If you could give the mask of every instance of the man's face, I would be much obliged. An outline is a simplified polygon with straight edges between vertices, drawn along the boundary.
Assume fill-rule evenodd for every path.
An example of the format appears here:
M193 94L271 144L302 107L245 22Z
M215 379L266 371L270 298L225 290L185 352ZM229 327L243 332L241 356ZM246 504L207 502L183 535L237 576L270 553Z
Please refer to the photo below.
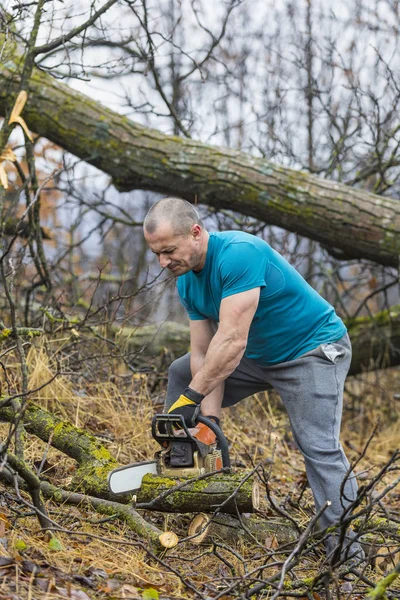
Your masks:
M192 270L200 270L204 265L205 258L204 245L204 230L198 225L193 225L189 234L175 234L170 223L166 223L159 226L154 233L150 233L144 229L144 235L147 243L152 251L157 257L161 267L169 269L176 277Z

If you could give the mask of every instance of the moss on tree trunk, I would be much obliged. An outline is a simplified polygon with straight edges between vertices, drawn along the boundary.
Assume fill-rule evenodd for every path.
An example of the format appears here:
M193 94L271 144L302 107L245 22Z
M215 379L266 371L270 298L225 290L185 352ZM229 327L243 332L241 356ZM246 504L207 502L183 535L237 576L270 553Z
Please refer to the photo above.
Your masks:
M73 90L44 72L34 68L28 87L28 101L24 110L24 118L31 129L108 174L119 190L142 189L177 195L220 209L230 209L314 239L343 253L344 258L366 258L381 264L398 267L400 250L400 203L393 199L382 197L335 182L273 164L261 158L230 149L213 147L193 140L166 135L156 130L144 127L106 108L97 102ZM0 66L0 114L5 116L18 89L22 63L21 54L11 35L5 41L5 35L0 33L0 44L2 51Z
M47 411L34 404L28 404L25 408L22 416L26 431L47 442L51 441L51 445L75 460L79 464L70 487L84 493L102 498L115 499L115 495L111 494L108 489L107 480L108 473L119 465L107 449L92 435L66 421L62 421ZM2 407L0 411L0 418L10 422L20 417L16 415L11 407ZM124 498L119 497L119 501L124 501Z
M178 513L187 513L203 511L212 512L220 506L223 512L232 514L253 512L258 506L258 497L255 488L256 484L251 480L243 481L243 475L223 473L211 476L204 479L192 480L148 474L143 478L141 487L137 494L137 506L163 512Z

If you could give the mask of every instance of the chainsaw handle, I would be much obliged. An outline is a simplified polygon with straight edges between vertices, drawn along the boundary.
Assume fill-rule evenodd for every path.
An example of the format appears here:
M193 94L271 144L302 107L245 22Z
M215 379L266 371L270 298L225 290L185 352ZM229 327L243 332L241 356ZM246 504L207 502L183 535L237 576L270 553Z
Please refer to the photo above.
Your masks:
M227 440L222 430L212 419L205 417L201 415L197 415L197 422L201 423L208 427L216 436L221 452L223 467L226 468L231 468L229 453L229 449Z

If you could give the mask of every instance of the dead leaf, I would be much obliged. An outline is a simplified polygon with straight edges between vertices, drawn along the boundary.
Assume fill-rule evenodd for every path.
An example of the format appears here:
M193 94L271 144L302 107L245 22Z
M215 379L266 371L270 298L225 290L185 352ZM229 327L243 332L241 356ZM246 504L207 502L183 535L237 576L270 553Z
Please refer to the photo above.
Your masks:
M10 529L12 526L9 520L8 519L6 514L2 513L0 513L0 532L2 531L1 527L4 527L4 531L6 529Z
M9 121L9 124L16 123L20 125L31 142L33 142L33 138L24 120L20 115L23 109L28 98L27 92L25 90L21 90L17 98L11 113Z
M16 561L15 560L13 557L0 557L0 567L5 568L9 567L14 565Z
M100 586L98 589L99 592L102 592L107 594L111 594L120 589L121 585L121 581L120 581L116 579L110 579L106 581L104 585Z
M39 470L40 467L41 469L41 474L44 475L49 475L49 473L53 472L56 470L56 466L52 463L47 460L41 461L43 460L38 460L33 462L36 472L40 471Z
M41 569L37 564L32 561L24 559L21 563L21 568L24 573L32 574L36 575L40 573Z
M11 557L0 557L0 579L9 575L10 573L10 569L14 569L15 561L15 559Z
M377 281L376 277L372 276L368 282L368 285L370 289L376 289L378 285L378 281Z
M6 530L10 525L7 526L8 521L4 518L4 519L1 517L5 516L0 513L0 545L2 545L4 549L7 549L7 544L8 546L6 535Z
M78 583L87 587L93 588L97 588L97 585L95 581L89 577L83 575L75 574L77 575L73 575L73 577L74 581Z
M272 535L273 536L267 536L265 539L264 544L267 549L277 549L279 545L276 536Z
M341 585L341 591L344 593L349 594L351 593L353 589L353 585L350 582L346 581Z
M119 593L121 595L121 599L122 598L130 597L129 598L135 597L139 598L141 594L140 592L140 588L127 584L125 584L120 588Z

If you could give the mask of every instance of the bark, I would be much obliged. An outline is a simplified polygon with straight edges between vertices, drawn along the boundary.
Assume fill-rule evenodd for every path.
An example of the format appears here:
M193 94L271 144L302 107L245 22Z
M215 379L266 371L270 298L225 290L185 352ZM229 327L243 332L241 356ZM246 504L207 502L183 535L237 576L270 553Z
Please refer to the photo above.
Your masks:
M32 470L28 466L24 460L19 458L8 452L6 464L12 468L21 477L32 500L32 502L37 511L38 520L43 530L46 530L52 527L52 522L49 520L47 511L43 501L40 486L40 480Z
M241 515L240 520L231 515L221 513L213 516L204 513L200 513L194 517L189 525L188 532L188 536L195 536L190 541L196 545L208 543L213 539L220 540L233 545L241 543L258 543L268 548L272 548L295 541L298 537L297 533L292 525L286 521L268 518L269 519L261 518L255 515Z
M311 238L336 251L344 258L364 258L398 268L400 247L400 202L286 168L238 151L214 147L195 141L166 135L156 130L144 127L104 107L97 102L77 92L35 68L28 85L28 101L24 111L24 118L31 129L110 175L119 190L142 189L176 195L220 209L230 209ZM15 42L10 38L5 45L0 65L0 114L5 115L17 92L22 63L21 55ZM0 35L0 48L4 42L4 35Z
M395 306L389 310L376 314L373 318L363 317L346 322L353 347L353 356L350 371L351 376L365 371L400 365L400 306ZM138 351L143 356L152 356L160 354L166 351L173 357L181 356L189 351L190 343L189 330L188 326L170 322L166 322L160 325L152 325L140 327L134 329L124 328L120 335L120 341L127 345L130 351Z
M200 479L198 478L192 479L174 478L148 474L143 478L141 487L137 495L137 507L171 513L188 513L197 512L201 509L211 512L220 507L222 512L231 514L244 513L250 513L259 508L259 496L258 483L252 480L243 481L243 475L223 473Z
M75 427L67 421L63 421L36 405L28 404L21 416L24 425L27 432L36 436L72 458L79 464L71 483L71 489L102 498L114 500L118 498L119 502L127 501L128 497L115 496L109 492L107 482L108 473L119 465L107 449L92 435L81 429ZM0 410L0 419L12 422L19 417L10 406L2 406Z

